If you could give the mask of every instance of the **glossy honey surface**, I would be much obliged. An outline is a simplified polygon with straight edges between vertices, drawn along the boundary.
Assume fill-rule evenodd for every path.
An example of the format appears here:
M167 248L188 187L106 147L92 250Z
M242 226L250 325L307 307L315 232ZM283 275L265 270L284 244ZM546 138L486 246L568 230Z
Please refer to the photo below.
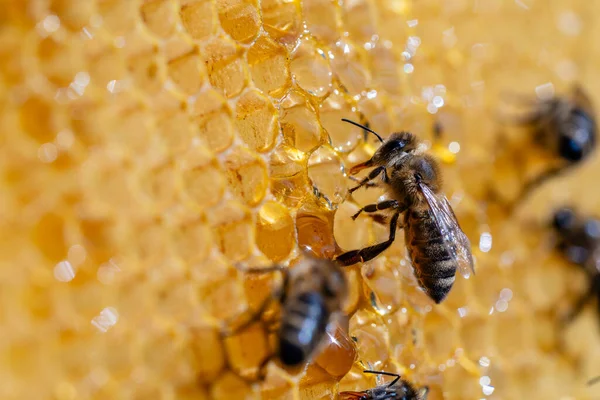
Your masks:
M583 212L600 214L597 156L542 187L511 215L495 200L514 197L524 180L546 166L548 156L528 142L528 132L506 124L510 116L530 109L512 95L533 99L568 93L572 83L579 82L599 105L600 4L581 0L448 0L444 1L374 0L3 0L0 21L0 399L331 399L340 390L365 390L377 382L360 372L365 368L398 372L417 386L430 385L430 399L595 399L600 397L600 384L588 387L585 382L600 374L600 325L593 305L566 328L558 322L586 287L585 276L552 252L552 238L546 225L555 206L575 204ZM340 118L366 123L384 137L394 130L411 130L441 159L445 191L472 245L478 273L467 281L459 275L449 297L438 307L417 288L400 232L394 246L373 261L345 269L351 290L343 310L351 317L329 332L327 344L308 367L294 372L269 363L263 383L257 381L259 364L275 349L268 319L277 319L276 306L241 333L225 338L220 334L226 322L248 309L256 309L281 280L279 274L241 274L233 264L295 263L303 245L326 257L387 239L388 229L363 215L353 222L349 216L381 195L379 188L347 193L353 183L345 171L372 155L378 142ZM433 138L436 122L443 128L441 138Z

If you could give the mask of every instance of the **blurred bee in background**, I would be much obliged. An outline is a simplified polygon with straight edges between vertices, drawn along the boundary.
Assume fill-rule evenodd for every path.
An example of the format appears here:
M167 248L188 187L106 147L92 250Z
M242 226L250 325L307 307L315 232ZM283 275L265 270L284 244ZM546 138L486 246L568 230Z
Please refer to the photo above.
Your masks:
M405 232L405 242L419 283L431 299L439 303L447 296L454 282L457 268L467 278L474 270L469 240L463 232L447 199L441 191L441 177L437 161L421 149L415 136L407 132L394 133L385 141L376 133L368 128L343 118L344 121L363 128L374 134L382 143L372 158L350 169L349 174L353 175L366 168L375 168L358 185L350 189L350 193L372 182L381 175L381 182L390 199L362 207L352 218L356 219L362 212L373 213L384 210L389 210L393 212L390 222L390 233L387 241L358 250L348 251L335 258L337 262L345 266L373 259L389 247L394 241L400 214L404 213L403 227Z
M597 307L600 313L600 220L593 218L583 218L575 213L571 208L561 208L554 213L553 220L553 226L558 236L557 248L567 260L583 268L589 276L590 284L587 292L581 296L574 306L567 318L567 322L571 321L581 312L583 308L592 298L596 297L598 301Z
M516 205L523 200L536 188L548 180L560 174L566 170L581 163L593 152L595 146L597 126L591 102L581 87L575 86L570 96L552 98L533 102L529 100L523 101L533 107L532 111L522 116L511 119L513 123L533 130L533 142L551 154L556 158L555 163L542 173L525 183L515 202Z
M392 373L379 371L365 370L364 373L368 373L380 375L385 375L394 377L395 379L388 384L380 385L374 388L359 392L346 391L339 394L339 399L342 400L426 400L429 391L428 387L424 387L417 390L410 383L405 380L401 379L400 375Z
M600 376L598 376L596 377L591 379L587 382L588 386L590 386L594 385L598 383L600 383Z
M279 302L282 307L281 319L278 331L278 350L276 355L285 366L291 367L298 366L308 361L312 355L316 352L326 336L326 330L328 326L337 316L341 316L342 305L347 295L347 282L344 274L336 264L328 260L306 256L292 268L276 265L264 268L247 268L236 266L244 272L260 274L280 271L283 275L283 281L263 303L258 310L250 313L245 322L233 329L226 331L225 335L230 336L244 329L259 319L273 301ZM267 358L260 367L261 371L273 355Z

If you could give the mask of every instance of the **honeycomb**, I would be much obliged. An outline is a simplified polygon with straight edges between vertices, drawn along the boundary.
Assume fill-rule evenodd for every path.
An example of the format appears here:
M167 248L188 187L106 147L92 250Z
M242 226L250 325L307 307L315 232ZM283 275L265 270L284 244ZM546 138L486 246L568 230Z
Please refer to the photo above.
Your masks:
M526 133L505 123L507 114L524 109L504 100L510 92L530 96L565 93L573 82L580 82L599 105L600 82L595 65L600 59L600 49L592 40L600 34L600 9L594 1L560 0L423 0L88 0L5 0L0 18L0 126L1 130L0 267L0 399L330 399L340 390L365 390L378 382L360 372L366 367L398 373L418 385L430 385L430 399L598 399L600 385L586 386L587 380L600 374L600 332L593 306L567 327L557 322L586 287L585 276L554 253L546 222L556 205L574 204L585 213L600 213L597 184L598 157L541 187L512 215L489 196L490 191L511 198L525 179L544 166L544 155L525 142ZM278 274L252 275L240 273L233 264L294 263L305 245L324 257L386 239L388 230L365 215L352 222L350 215L382 194L376 189L362 190L349 197L346 169L370 156L378 143L340 118L365 122L384 136L395 130L410 130L424 140L443 163L445 190L473 246L478 274L467 281L459 276L447 300L437 307L417 288L401 238L377 260L346 269L351 291L344 308L351 318L329 333L328 345L305 370L290 372L271 362L265 381L257 381L258 366L274 347L266 317L231 338L220 335L223 323L259 306L278 281ZM437 123L444 128L440 137L433 135Z

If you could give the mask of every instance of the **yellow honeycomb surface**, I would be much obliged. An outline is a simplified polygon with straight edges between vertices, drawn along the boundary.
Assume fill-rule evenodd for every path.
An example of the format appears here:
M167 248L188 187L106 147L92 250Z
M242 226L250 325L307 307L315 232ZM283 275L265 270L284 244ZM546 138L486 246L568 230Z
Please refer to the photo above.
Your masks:
M590 0L547 0L3 0L0 8L0 399L330 399L340 390L364 390L376 384L376 378L361 374L363 367L396 372L418 385L430 385L430 399L600 399L600 385L587 386L586 381L600 374L600 333L596 308L591 306L569 327L558 322L586 286L584 274L555 255L546 222L555 206L575 203L583 213L600 213L597 157L539 189L511 216L488 195L513 197L525 178L544 166L544 155L524 140L528 134L505 123L509 114L526 111L511 95L542 96L565 94L578 81L599 105L600 4ZM468 281L459 276L446 302L435 306L416 286L401 236L381 258L346 269L350 284L348 336L342 327L331 333L329 344L307 369L288 372L271 362L264 382L257 382L258 366L274 347L266 320L226 339L219 334L225 323L248 309L256 309L280 279L277 275L244 275L233 263L261 264L295 261L303 245L326 257L386 239L389 230L366 216L351 220L358 207L378 199L378 189L361 190L349 197L346 190L354 184L344 172L373 153L377 142L340 118L364 122L384 136L395 130L410 130L426 142L442 161L446 192L472 244L478 273ZM442 136L434 138L434 124L442 126Z

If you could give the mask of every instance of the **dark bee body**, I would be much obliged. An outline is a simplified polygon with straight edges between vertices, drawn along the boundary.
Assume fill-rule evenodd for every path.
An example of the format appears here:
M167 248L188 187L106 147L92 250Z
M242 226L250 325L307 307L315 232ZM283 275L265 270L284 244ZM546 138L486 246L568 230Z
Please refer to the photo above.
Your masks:
M425 291L436 303L440 303L448 294L454 282L454 276L458 268L466 277L474 270L469 241L460 228L450 205L441 191L441 177L438 165L434 158L420 151L415 137L409 133L404 132L393 134L386 140L382 144L371 159L352 168L349 174L353 174L365 168L376 167L351 192L369 183L381 174L383 185L391 199L365 206L352 217L356 218L361 212L375 212L381 210L392 209L394 213L390 220L390 238L382 243L362 249L350 251L339 255L336 259L341 265L351 265L358 262L371 260L389 247L395 239L395 233L399 216L404 211L404 222L405 240L418 282Z
M284 276L283 284L266 300L257 312L252 313L245 323L232 330L231 334L241 330L260 317L272 301L278 301L282 306L281 318L278 333L278 347L277 354L283 365L292 367L307 362L323 342L328 324L340 313L347 294L347 283L344 274L337 265L328 260L314 258L306 256L292 268L286 268L278 265L260 269L243 269L248 273L265 273L277 271L281 271Z
M567 320L572 320L581 312L583 308L594 296L598 300L597 308L600 316L600 220L593 218L583 218L567 207L555 212L553 220L553 226L558 235L557 249L562 252L566 259L584 269L588 275L590 282L588 291L580 297L570 314Z
M535 143L556 158L555 163L546 170L526 183L521 192L517 201L521 201L534 189L549 179L582 162L593 152L596 143L597 127L592 105L582 88L576 86L570 96L560 97L555 97L535 103L533 111L523 117L514 119L516 123L529 128L533 130L533 139Z
M285 303L279 334L279 355L281 360L284 365L293 366L301 363L308 358L312 351L320 342L325 332L329 319L330 313L325 304L325 299L319 294L314 292L300 293L297 297Z
M417 211L413 208L405 212L404 221L405 242L416 273L417 278L421 286L425 288L430 297L437 303L441 302L448 294L455 280L455 276L458 264L446 247L443 238L428 209Z
M342 392L338 395L340 400L426 400L428 391L428 387L424 387L418 390L413 387L408 381L401 379L399 375L385 372L375 371L363 371L366 373L372 373L393 376L396 378L389 384L385 385L380 385L374 388L359 392Z

